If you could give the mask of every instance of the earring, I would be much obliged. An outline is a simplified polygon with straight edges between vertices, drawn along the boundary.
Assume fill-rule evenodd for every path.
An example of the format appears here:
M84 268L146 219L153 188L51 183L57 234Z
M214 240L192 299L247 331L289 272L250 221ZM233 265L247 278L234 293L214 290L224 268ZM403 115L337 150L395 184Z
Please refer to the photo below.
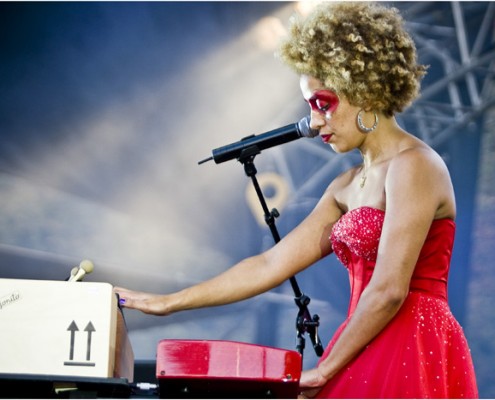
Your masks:
M375 130L378 124L378 117L376 113L374 111L374 115L375 121L372 127L369 128L364 125L362 121L362 113L364 110L362 109L358 112L357 117L357 123L360 130L364 133L369 133Z

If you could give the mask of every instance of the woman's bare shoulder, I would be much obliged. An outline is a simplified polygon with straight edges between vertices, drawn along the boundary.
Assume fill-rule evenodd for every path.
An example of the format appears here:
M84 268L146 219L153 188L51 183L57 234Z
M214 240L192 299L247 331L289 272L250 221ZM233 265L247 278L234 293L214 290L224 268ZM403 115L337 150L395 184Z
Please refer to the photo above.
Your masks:
M405 172L411 169L417 173L420 172L437 171L443 173L447 172L445 163L441 156L432 148L423 142L418 140L418 141L398 152L390 161L389 167L394 168L400 168Z
M414 200L413 203L428 205L429 202L434 218L448 217L453 218L455 214L455 198L449 171L442 157L434 150L425 144L410 147L396 154L390 162L385 183L386 193L389 207L394 199L400 199L400 208L404 208L408 201Z

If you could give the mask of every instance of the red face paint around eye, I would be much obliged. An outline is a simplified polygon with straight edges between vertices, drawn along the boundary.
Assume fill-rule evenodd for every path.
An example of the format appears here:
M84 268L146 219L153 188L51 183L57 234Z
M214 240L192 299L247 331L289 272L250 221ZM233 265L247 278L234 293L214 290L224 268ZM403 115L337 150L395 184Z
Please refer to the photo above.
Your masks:
M333 112L337 107L339 103L339 99L337 95L333 92L329 90L320 90L315 92L313 96L308 100L312 110L316 111L322 114L329 112Z

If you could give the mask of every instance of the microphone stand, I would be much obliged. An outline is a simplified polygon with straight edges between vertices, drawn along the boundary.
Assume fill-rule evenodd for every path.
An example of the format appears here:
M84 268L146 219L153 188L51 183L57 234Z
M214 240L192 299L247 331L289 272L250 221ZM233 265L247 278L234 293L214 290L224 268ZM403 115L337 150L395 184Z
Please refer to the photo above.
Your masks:
M307 307L310 302L310 298L306 295L302 293L295 277L293 275L289 280L295 296L294 300L299 310L296 319L296 332L297 336L296 349L303 356L305 345L304 333L308 333L317 356L323 355L323 348L318 333L319 321L319 317L316 313L312 318ZM280 215L277 209L273 209L269 211L263 194L256 177L257 170L254 164L254 159L260 152L258 147L255 145L242 150L241 154L238 160L244 167L246 175L251 178L253 184L264 212L265 221L269 228L276 244L281 240L275 224L275 219Z

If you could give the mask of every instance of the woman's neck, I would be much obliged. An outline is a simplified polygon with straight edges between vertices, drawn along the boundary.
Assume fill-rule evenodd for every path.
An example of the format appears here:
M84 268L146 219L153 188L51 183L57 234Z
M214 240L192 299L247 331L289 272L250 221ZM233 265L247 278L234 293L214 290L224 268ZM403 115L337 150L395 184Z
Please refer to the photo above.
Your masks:
M388 118L381 116L379 125L376 130L368 134L359 149L360 152L363 158L363 168L366 170L373 166L373 165L391 158L400 151L402 142L408 135L397 123L394 117Z

